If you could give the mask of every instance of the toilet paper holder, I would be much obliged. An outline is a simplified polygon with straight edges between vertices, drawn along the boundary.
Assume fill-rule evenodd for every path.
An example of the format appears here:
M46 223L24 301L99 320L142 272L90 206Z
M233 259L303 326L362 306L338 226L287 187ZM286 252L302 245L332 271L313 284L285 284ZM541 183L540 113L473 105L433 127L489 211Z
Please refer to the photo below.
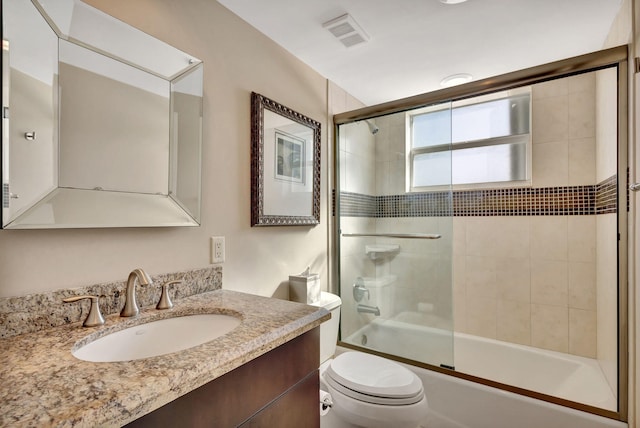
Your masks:
M332 407L333 404L331 395L327 392L322 390L320 390L320 397L319 399L321 408L321 412L325 412Z

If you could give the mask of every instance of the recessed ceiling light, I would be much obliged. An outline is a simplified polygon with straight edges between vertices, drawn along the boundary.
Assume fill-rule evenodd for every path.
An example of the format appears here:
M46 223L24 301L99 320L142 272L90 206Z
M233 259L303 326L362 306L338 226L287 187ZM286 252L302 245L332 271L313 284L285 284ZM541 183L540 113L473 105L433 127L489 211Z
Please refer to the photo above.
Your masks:
M461 74L456 74L445 77L439 84L443 87L449 87L469 82L473 79L472 75L465 73L459 73Z
M441 3L448 4L457 4L462 3L468 1L466 0L440 0Z

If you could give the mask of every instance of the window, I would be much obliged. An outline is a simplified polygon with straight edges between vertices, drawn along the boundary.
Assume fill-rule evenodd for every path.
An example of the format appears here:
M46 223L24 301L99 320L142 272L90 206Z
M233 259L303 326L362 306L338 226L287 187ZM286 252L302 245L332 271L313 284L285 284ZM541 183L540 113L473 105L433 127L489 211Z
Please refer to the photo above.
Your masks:
M530 91L515 94L506 92L450 103L435 105L407 113L408 139L409 187L411 191L421 191L429 187L452 184L460 187L484 184L509 183L527 184L530 179Z

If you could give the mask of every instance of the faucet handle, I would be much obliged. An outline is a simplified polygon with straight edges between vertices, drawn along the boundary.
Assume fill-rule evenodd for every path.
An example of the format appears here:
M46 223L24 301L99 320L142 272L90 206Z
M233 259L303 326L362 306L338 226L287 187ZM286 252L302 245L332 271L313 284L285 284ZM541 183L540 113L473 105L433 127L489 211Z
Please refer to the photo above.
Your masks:
M359 277L355 284L353 284L353 296L355 301L357 302L361 302L364 297L368 300L370 299L370 293L369 291L364 284L364 280L363 280Z
M174 284L178 284L184 282L181 280L175 280L162 284L162 289L161 296L160 300L155 308L161 310L165 309L169 309L173 307L173 304L169 296L168 291L168 286Z
M83 324L84 327L93 327L103 325L105 322L105 320L101 313L98 302L99 296L87 295L80 296L76 296L63 299L63 302L68 303L75 302L80 300L89 299L91 300L91 304L89 313L86 318Z

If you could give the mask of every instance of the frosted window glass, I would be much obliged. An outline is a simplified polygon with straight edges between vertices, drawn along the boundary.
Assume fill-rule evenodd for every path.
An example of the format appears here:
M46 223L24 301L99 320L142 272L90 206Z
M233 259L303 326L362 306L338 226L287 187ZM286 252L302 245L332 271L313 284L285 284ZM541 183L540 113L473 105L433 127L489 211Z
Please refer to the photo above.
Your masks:
M481 183L526 180L526 142L506 145L478 147L453 151L452 160L452 184Z
M530 94L523 94L510 97L417 114L411 117L411 157L412 163L411 186L415 188L431 186L519 181L527 180L527 162L529 138Z
M427 147L448 144L451 140L451 110L444 110L418 115L412 117L412 143L414 148Z
M414 156L413 173L413 186L419 187L422 186L448 185L451 181L451 152L448 151L444 152L435 152L422 154Z
M454 150L450 152L434 152L421 154L414 156L413 181L413 187L462 184L500 182L526 180L526 141L518 143Z

